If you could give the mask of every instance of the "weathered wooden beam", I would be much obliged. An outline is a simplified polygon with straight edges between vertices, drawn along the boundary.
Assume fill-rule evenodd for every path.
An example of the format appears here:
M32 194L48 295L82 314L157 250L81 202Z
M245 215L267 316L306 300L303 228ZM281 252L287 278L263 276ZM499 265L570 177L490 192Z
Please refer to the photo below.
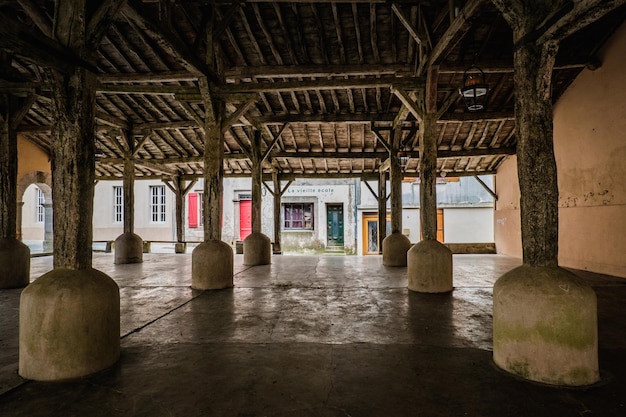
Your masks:
M422 40L415 29L411 23L410 17L406 15L399 5L395 1L391 6L394 13L395 13L399 20L408 32L411 37L415 40L417 44L421 44Z
M155 162L136 158L134 161L136 165L140 165L145 167L153 171L168 175L173 177L179 174L179 171L166 167L165 165L161 164Z
M534 42L541 44L550 40L560 41L575 32L594 22L621 5L626 4L626 0L579 0L581 1L569 2L573 8L544 30L539 28L540 35Z
M297 123L355 123L360 124L374 122L391 122L395 115L388 113L383 114L377 113L364 113L336 114L321 114L309 115L305 114L277 115L262 116L255 118L255 122L262 124L274 124Z
M148 85L126 84L104 84L100 83L97 88L98 92L110 94L131 94L154 95L199 94L199 90L197 87L189 86L159 85Z
M441 57L443 59L444 52L454 45L469 28L471 19L478 11L485 1L486 0L468 0L463 8L434 47L429 57L429 64L432 65L438 63Z
M186 71L165 71L163 72L137 73L107 74L98 74L97 77L100 85L107 83L126 83L139 82L143 83L158 82L172 82L197 81L199 76Z
M426 82L425 103L425 109L427 113L433 113L437 112L437 85L439 70L439 65L430 65L427 70Z
M258 78L314 78L357 76L371 76L396 75L409 76L412 72L411 66L400 64L383 65L381 64L365 64L363 65L296 65L274 66L258 66L235 67L225 71L225 78L234 80Z
M66 73L70 71L78 65L96 72L95 65L78 57L67 47L35 30L20 23L18 21L0 13L0 49L11 51L14 54L23 58L28 61L44 67L53 68Z
M108 29L113 23L115 18L123 5L125 4L126 0L104 0L100 5L92 16L87 25L86 31L87 39L87 47L93 51L97 50Z
M417 120L421 122L423 115L423 111L415 101L409 96L408 92L400 89L393 89L392 91L394 95L396 95Z
M140 29L158 45L164 51L173 57L188 71L195 74L208 77L214 82L221 83L220 78L213 69L209 67L194 56L186 44L175 35L162 25L147 18L145 14L140 12L141 7L136 0L128 0L121 11L126 18Z
M96 120L111 126L118 127L127 130L131 130L132 128L131 124L127 121L119 118L100 111L97 111L95 116Z
M52 36L52 23L50 19L37 4L31 0L18 0L18 2L28 16L44 35L51 38Z
M227 131L233 124L239 120L246 111L256 103L256 98L249 100L238 107L226 120L222 122L221 128L223 133Z
M358 88L369 88L397 86L409 90L414 90L425 84L422 78L401 78L385 76L377 78L321 79L312 80L294 81L275 82L271 83L267 82L228 84L216 87L215 91L219 94L230 93L262 92L266 93L270 92L320 90L328 90Z

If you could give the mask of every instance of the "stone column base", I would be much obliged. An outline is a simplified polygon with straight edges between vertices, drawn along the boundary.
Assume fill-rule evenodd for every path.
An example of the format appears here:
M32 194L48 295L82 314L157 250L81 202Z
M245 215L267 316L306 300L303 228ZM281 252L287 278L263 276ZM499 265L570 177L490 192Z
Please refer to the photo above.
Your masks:
M61 269L54 269L36 280L23 291L20 298L19 327L19 375L27 379L42 381L56 381L82 377L110 367L118 360L120 353L120 298L118 285L105 274L94 269L79 270Z
M252 233L245 238L243 245L244 265L266 265L271 263L271 258L272 250L270 238L263 234L258 232L256 233Z
M558 267L533 267L525 265L514 269L498 279L493 288L493 356L496 365L506 371L522 378L547 384L569 386L584 386L599 382L597 323L597 304L595 292L584 281L568 271Z
M410 240L404 235L398 232L391 234L384 239L382 243L383 253L382 260L384 266L394 266L403 267L407 266L407 253L411 246Z
M422 240L410 249L407 256L408 260L407 270L408 282L408 289L412 291L427 293L443 293L453 291L452 256L452 252L443 244L435 240Z
M27 286L30 281L30 250L27 245L14 238L0 238L0 289L19 288Z
M192 253L192 288L202 290L211 290L227 288L233 286L234 267L234 256L231 246L220 240L211 240L202 243L195 247Z
M114 247L114 253L115 264L124 264L139 263L143 262L143 241L141 237L133 233L123 233L115 240Z

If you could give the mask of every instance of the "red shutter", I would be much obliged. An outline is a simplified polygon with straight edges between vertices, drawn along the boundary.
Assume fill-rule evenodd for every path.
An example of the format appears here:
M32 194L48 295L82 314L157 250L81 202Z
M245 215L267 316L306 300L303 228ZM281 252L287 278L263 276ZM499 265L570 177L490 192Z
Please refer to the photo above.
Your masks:
M191 228L198 228L198 193L189 193L188 198L188 226Z

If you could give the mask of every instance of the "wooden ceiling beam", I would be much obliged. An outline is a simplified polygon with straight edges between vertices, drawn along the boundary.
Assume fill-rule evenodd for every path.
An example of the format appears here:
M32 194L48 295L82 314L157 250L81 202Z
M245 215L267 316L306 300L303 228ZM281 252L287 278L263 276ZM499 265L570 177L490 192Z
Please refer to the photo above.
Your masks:
M366 64L362 65L294 65L272 66L258 66L236 67L225 71L225 79L271 78L322 77L364 76L391 75L400 75L409 76L412 72L410 65L400 64L392 64L388 65L376 64Z
M418 34L416 30L411 23L409 15L406 15L399 5L395 1L391 6L394 13L395 13L399 20L408 32L411 37L415 40L417 44L421 44L422 40Z

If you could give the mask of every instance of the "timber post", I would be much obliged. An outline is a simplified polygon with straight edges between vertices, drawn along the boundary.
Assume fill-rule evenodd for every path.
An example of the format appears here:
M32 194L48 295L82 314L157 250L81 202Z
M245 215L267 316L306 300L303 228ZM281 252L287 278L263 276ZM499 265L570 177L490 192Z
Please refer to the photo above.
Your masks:
M553 116L551 91L552 73L561 35L552 28L560 23L558 19L548 20L556 12L554 3L549 1L533 2L522 0L511 2L492 0L513 30L515 102L518 175L521 199L520 204L523 259L524 264L500 277L494 285L493 316L493 358L496 365L506 371L526 379L554 385L581 386L596 383L599 379L597 321L597 302L595 293L589 285L567 270L558 267L558 191L556 163L553 144ZM575 8L560 16L577 24L585 24Z
M244 265L265 265L271 263L272 248L270 239L262 233L262 195L263 153L261 147L261 131L255 129L250 138L252 144L250 152L252 168L251 167L252 187L252 233L246 237L243 243L244 261Z
M223 183L224 136L221 127L224 109L223 102L211 98L211 88L207 79L203 77L200 82L204 97L206 112L205 124L204 165L203 220L204 242L195 247L192 253L192 288L204 290L214 290L232 287L234 274L234 254L231 246L221 240L222 235Z
M424 106L427 110L421 117L419 137L420 161L420 219L422 234L422 239L409 250L407 274L408 280L407 288L412 291L426 293L445 293L453 290L452 253L446 246L437 241L437 199L436 195L437 159L437 119L442 110L435 112L436 102L425 101ZM426 97L431 97L435 95L436 82L435 71L429 70L429 78L433 78L432 82L426 82L432 87L426 91Z
M272 250L273 254L282 254L281 241L281 208L282 194L280 176L275 168L272 172L273 192L272 191L273 199L274 235L274 245Z
M133 157L135 150L134 138L124 130L122 130L122 136L126 146L121 148L124 154L123 165L123 233L116 238L114 248L114 263L119 264L139 263L143 262L143 242L142 238L134 233L134 193L135 165Z
M386 237L387 229L387 176L386 171L379 172L378 191L377 197L378 209L378 248L379 254L383 254L382 243Z
M17 154L17 135L13 124L14 104L17 99L9 95L3 95L0 99L0 204L0 289L7 288L19 288L28 285L30 278L30 251L28 247L17 239L17 221L18 217L17 186L18 165Z
M390 194L391 204L391 234L382 241L383 259L383 265L388 266L396 266L403 267L407 265L407 253L411 246L410 241L402 232L402 186L403 172L397 155L399 150L402 137L401 130L397 126L392 131L392 139L390 144L389 157L389 171L391 191Z

